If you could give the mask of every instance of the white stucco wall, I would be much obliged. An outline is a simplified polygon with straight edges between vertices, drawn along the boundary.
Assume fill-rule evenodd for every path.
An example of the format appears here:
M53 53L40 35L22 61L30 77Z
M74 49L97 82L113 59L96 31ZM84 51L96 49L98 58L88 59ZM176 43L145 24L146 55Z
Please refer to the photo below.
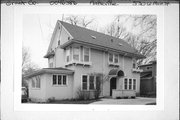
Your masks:
M91 55L90 57L92 64L90 67L84 67L81 65L74 66L70 66L67 68L72 69L75 71L74 76L74 83L73 90L75 96L77 89L81 87L81 77L83 74L98 73L103 73L104 75L108 75L109 71L115 67L110 67L108 64L108 54L109 53L94 49L91 49ZM132 70L132 58L128 57L119 56L119 63L120 67L119 68L123 70L125 74L125 77L120 77L122 78L117 79L117 84L116 88L119 89L123 89L124 83L124 78L127 78L136 79L136 92L139 93L140 81L140 74L138 73L133 73ZM105 81L104 80L103 86L103 90L102 92L103 96L109 96L110 94L110 78Z
M71 99L73 95L72 96L73 90L72 92L73 88L72 90L73 82L73 76L71 75L67 75L67 85L52 85L52 75L54 74L47 74L45 75L46 77L46 81L45 79L46 83L45 100L46 99L53 97L58 100L59 99ZM59 75L61 75L60 73Z
M32 78L29 79L29 98L34 101L45 101L45 97L46 85L46 80L45 82L46 76L44 75L40 75L40 88L32 88ZM33 78L36 77L35 75Z

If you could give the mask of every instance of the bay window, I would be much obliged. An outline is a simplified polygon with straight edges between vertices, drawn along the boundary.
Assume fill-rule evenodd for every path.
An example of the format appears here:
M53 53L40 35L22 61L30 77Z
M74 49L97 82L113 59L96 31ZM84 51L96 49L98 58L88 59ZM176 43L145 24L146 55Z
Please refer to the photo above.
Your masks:
M84 62L89 62L89 57L90 59L89 55L90 57L90 52L89 48L84 48Z
M78 61L79 61L79 56L80 52L79 47L74 47L73 50L73 60Z

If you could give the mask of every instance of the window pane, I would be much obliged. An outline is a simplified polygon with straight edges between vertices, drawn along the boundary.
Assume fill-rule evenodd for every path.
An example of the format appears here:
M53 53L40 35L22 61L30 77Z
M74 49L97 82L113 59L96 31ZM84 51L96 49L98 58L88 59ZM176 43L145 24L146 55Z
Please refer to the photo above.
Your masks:
M63 79L63 85L66 85L66 76L64 74Z
M57 84L56 79L56 75L53 75L53 85Z
M109 62L113 62L113 54L109 53Z
M126 78L125 80L124 78L124 89L127 90L127 83L128 83Z
M62 84L61 79L61 75L58 75L58 85L61 85Z
M136 68L136 61L137 60L133 59L133 68Z
M87 90L87 76L83 76L82 79L82 88L83 90Z
M136 90L136 79L133 79L133 90Z
M84 48L84 55L88 55L89 57L89 48Z
M118 55L116 54L114 58L114 62L117 63L118 63Z
M77 47L76 46L73 50L73 58L75 61L79 61L79 48Z
M84 56L84 60L85 62L89 62L89 56L85 55Z
M94 76L89 76L89 88L90 90L94 90Z
M129 90L133 89L132 88L132 79L129 79Z

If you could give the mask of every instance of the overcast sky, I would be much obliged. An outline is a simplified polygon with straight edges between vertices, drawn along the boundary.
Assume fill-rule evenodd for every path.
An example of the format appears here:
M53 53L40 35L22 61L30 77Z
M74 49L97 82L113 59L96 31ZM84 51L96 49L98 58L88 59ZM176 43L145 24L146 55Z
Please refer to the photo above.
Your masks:
M31 57L31 61L36 64L41 68L49 67L48 66L47 62L48 64L47 58L43 58L44 55L46 54L50 41L53 30L58 19L60 20L62 19L62 15L57 15L43 14L27 14L23 16L23 46L29 49L29 50ZM93 28L93 26L96 26L96 28L100 29L106 26L111 23L114 19L115 15L89 15L88 14L87 19L94 19L93 23L88 27Z

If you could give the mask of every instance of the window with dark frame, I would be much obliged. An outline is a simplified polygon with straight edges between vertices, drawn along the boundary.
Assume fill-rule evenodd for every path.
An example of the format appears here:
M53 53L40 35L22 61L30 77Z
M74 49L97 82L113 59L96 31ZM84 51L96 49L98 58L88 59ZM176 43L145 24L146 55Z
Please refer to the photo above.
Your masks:
M53 75L52 80L52 84L55 85L67 85L67 76L65 75Z
M136 79L133 79L133 90L136 90Z
M133 89L132 88L132 79L129 79L129 90Z
M94 82L95 80L94 81L94 76L89 76L89 90L94 90L95 86Z
M82 90L87 90L87 81L88 83L87 79L88 81L88 76L87 75L83 75L82 78Z
M124 89L127 90L128 79L126 77L124 80Z
M66 77L67 76L63 75L63 85L66 85L67 81L66 82Z
M62 84L61 79L61 75L58 75L58 85L61 85Z

